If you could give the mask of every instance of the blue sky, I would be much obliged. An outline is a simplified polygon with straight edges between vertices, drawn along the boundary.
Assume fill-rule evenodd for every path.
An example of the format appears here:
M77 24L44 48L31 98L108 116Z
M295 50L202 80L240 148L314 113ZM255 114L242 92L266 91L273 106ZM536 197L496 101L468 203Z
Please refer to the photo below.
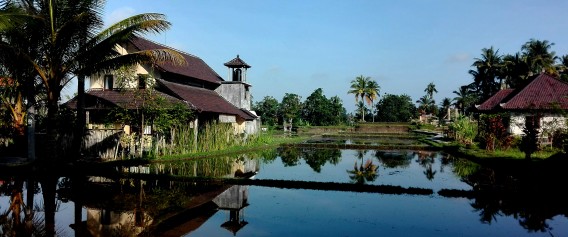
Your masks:
M426 0L422 1L336 0L245 0L239 1L211 0L168 0L160 1L138 0L108 0L105 10L105 22L110 23L135 14L152 12L165 14L173 26L167 31L158 35L146 35L150 39L198 56L211 66L221 76L227 80L227 70L222 64L234 58L237 54L251 66L248 72L248 82L252 84L253 101L258 101L267 96L272 96L280 101L286 92L300 95L304 101L316 88L322 88L327 97L339 96L348 112L354 112L355 97L347 93L351 80L360 75L368 76L377 81L381 87L380 94L407 94L415 101L425 94L424 90L429 82L433 82L439 92L434 96L438 104L444 97L454 98L452 91L457 90L459 86L471 83L472 79L468 72L475 57L479 57L482 48L495 47L501 53L514 53L520 51L521 45L531 39L547 40L555 44L552 49L558 56L568 54L568 32L565 27L568 22L568 1L554 0L545 1L535 0Z

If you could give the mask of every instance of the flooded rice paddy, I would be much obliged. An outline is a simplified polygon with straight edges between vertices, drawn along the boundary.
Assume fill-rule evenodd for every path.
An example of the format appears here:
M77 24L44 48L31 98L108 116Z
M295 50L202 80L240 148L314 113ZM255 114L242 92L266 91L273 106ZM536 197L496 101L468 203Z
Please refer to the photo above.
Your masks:
M88 173L54 177L15 175L2 177L0 203L0 226L2 234L17 233L34 233L52 236L363 236L568 236L568 208L562 180L549 180L546 184L526 182L527 178L497 171L442 152L419 149L386 150L382 149L346 149L290 146L233 156L197 159L124 166L105 173Z

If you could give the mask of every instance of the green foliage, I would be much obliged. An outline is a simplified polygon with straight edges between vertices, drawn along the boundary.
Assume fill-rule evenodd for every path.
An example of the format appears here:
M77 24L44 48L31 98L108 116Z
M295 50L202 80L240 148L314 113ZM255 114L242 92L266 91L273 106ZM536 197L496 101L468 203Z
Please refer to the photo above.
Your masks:
M309 96L304 103L303 111L302 113L304 120L310 124L316 126L320 126L335 125L346 120L345 111L342 105L341 101L338 97L334 97L330 100L327 99L323 93L323 89L318 88Z
M265 96L262 101L258 102L254 104L252 109L261 117L264 124L269 126L273 126L278 124L279 110L279 103L274 97L270 96Z
M399 95L386 94L382 98L377 104L376 108L377 111L378 121L383 122L409 122L412 118L416 116L416 108L409 96L405 94Z
M483 145L487 151L493 151L497 149L501 149L505 150L508 149L512 146L513 138L507 131L507 124L509 124L509 118L498 114L496 115L482 115L480 118L481 123L479 128L480 132L480 139Z
M472 107L476 100L476 96L472 89L470 85L463 85L465 86L460 86L459 90L452 92L457 96L453 98L454 104L460 111L461 115L468 115L469 111Z
M279 110L279 114L281 117L281 121L287 122L287 123L291 121L293 124L297 124L298 122L301 118L302 107L303 105L301 101L301 97L299 95L295 94L286 93L283 98L281 104L280 102Z
M473 144L477 131L477 124L467 117L461 116L452 123L448 125L448 137L457 141L465 145L469 145Z

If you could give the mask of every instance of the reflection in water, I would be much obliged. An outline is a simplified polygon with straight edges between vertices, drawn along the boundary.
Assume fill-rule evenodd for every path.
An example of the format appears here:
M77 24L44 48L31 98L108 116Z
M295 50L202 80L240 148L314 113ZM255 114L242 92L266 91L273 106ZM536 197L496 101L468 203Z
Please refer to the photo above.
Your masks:
M341 150L337 149L329 149L315 148L301 147L285 146L277 149L279 155L282 161L285 166L296 166L301 164L300 162L302 159L317 173L321 172L321 167L328 163L334 165L340 162L341 156Z
M350 179L356 184L365 184L366 182L370 182L375 181L375 180L379 175L377 171L378 167L377 165L373 164L372 160L367 160L365 164L363 166L363 161L361 161L359 168L357 165L357 161L355 162L354 169L350 170L346 171L350 174Z
M402 151L384 151L379 150L375 151L375 157L380 161L382 165L388 168L397 168L395 167L404 168L409 167L414 156L414 152Z
M39 236L46 235L43 220L34 215L33 204L33 193L35 189L33 182L27 182L28 186L27 200L24 202L23 193L24 195L24 179L20 177L17 177L12 179L2 180L0 182L0 190L2 195L9 196L9 205L6 210L0 214L0 229L3 236L13 236L15 235L30 236L34 235Z
M427 179L431 181L433 180L436 173L436 172L432 167L433 163L435 163L435 159L434 159L437 153L433 152L425 151L417 151L416 153L418 158L417 162L425 169L424 172L423 172Z
M256 206L249 198L249 186L231 185L221 182L201 182L177 180L176 177L221 177L225 178L248 177L259 172L272 172L268 170L259 170L259 159L250 159L246 155L229 158L216 158L154 164L120 170L144 173L149 175L132 177L101 177L78 175L68 177L36 176L34 180L24 176L0 177L0 194L9 201L5 204L0 203L0 232L2 236L137 236L185 235L196 231L208 221L215 221L215 227L234 236L259 227L255 217L258 213L252 212ZM502 218L513 218L518 226L529 232L556 234L550 224L555 219L568 215L567 195L563 193L563 186L559 186L558 180L565 180L562 168L548 169L521 166L490 168L465 160L434 152L412 151L403 152L389 151L374 151L373 158L365 160L368 151L361 150L355 154L356 160L353 170L348 171L354 183L371 182L379 176L375 157L382 167L404 169L408 167L418 167L418 175L433 180L443 175L443 167L472 187L472 190L442 190L437 194L447 199L458 197L466 201L466 207L479 215L479 223L495 225ZM295 160L297 166L302 159L313 170L319 173L325 164L341 164L341 149L316 149L280 148L277 154L282 157L282 166L288 166L286 159ZM62 202L74 203L72 229L57 222L56 215ZM299 188L311 188L307 186L293 189L279 189L273 195L303 196L310 192ZM353 163L349 160L349 165L341 169L340 175L346 178L344 173ZM219 221L213 218L215 213L224 214L224 218ZM396 193L391 193L388 197L396 197ZM405 193L408 198L412 193ZM436 169L438 163L441 170Z
M355 161L353 170L348 170L349 176L352 182L356 184L364 184L367 182L373 182L378 176L378 171L377 173L378 165L373 164L372 160L368 159L364 164L363 160L364 156L369 151L365 150L357 150L357 157L360 161L360 165Z
M218 207L218 209L223 210L229 212L228 219L220 226L230 231L234 235L246 225L249 223L244 220L244 209L249 205L248 200L248 186L234 185L229 188L219 195L212 200Z
M453 170L465 182L474 187L472 191L465 192L461 195L472 199L470 205L479 215L480 222L487 224L493 224L500 216L510 216L518 220L519 225L530 232L547 232L553 237L552 230L547 221L559 215L568 216L568 206L566 202L568 196L557 183L558 180L564 180L563 168L552 164L544 165L535 163L531 164L517 164L513 163L504 167L497 165L493 168L484 167L469 161L454 158L453 165Z

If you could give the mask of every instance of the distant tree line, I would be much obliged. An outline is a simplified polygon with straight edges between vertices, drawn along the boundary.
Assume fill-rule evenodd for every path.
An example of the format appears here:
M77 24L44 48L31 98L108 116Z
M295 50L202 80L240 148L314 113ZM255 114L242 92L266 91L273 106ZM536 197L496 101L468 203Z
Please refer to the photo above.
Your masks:
M295 126L304 126L308 125L317 126L325 126L351 124L356 121L401 122L410 122L413 118L417 117L417 109L410 96L403 94L399 95L389 94L384 94L379 100L379 93L380 87L377 82L368 77L361 75L352 80L348 94L354 94L356 101L356 108L353 114L347 113L339 96L334 96L328 99L324 94L322 89L318 88L303 101L299 95L292 93L286 93L280 102L275 98L271 96L266 96L260 101L254 102L252 106L253 110L261 117L263 125L273 126L287 124L291 123Z
M318 88L303 101L299 95L291 93L286 93L280 102L275 98L271 96L266 96L260 101L253 103L252 109L260 116L264 125L273 126L287 124L291 123L297 126L311 125L316 126L325 126L346 124L348 121L348 116L341 100L338 96L334 96L328 99L324 94L322 88Z

